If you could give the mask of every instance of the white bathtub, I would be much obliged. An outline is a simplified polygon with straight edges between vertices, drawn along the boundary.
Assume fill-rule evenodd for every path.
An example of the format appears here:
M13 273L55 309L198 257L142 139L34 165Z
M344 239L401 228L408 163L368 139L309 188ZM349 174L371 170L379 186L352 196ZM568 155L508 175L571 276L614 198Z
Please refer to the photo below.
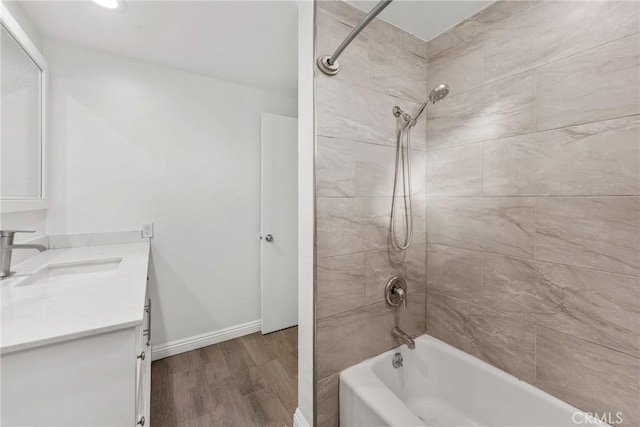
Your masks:
M424 335L416 339L416 350L410 350L404 346L363 362L342 372L340 376L340 423L341 427L364 426L427 426L431 427L450 426L524 427L607 426L568 404L480 360L428 335ZM396 352L400 352L404 358L403 367L395 369L392 365L392 358Z

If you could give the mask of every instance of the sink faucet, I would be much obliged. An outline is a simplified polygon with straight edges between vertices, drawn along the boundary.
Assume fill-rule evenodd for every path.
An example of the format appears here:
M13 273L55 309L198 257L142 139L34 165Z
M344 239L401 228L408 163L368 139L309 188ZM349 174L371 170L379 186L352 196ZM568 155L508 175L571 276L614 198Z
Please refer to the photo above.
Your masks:
M407 345L409 349L415 349L415 343L413 339L407 334L398 327L396 325L392 331L392 335L393 337L398 343Z
M13 242L15 234L20 232L25 233L33 233L36 231L18 230L0 230L0 280L8 277L14 273L10 271L12 252L15 249L36 249L42 252L48 249L43 245L37 244L14 244Z

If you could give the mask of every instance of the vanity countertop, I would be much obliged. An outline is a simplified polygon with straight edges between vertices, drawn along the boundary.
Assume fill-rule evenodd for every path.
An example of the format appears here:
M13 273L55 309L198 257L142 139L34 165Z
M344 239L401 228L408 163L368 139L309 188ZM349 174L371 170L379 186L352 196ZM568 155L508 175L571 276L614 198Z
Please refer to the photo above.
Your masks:
M16 274L0 282L1 318L0 329L0 353L4 354L35 347L135 326L142 323L145 301L150 245L148 241L117 245L53 249L43 252L12 267ZM43 271L62 270L72 264L87 265L105 263L116 266L110 271L91 273L80 280L70 274L52 275L51 283L28 283L37 275L42 275Z

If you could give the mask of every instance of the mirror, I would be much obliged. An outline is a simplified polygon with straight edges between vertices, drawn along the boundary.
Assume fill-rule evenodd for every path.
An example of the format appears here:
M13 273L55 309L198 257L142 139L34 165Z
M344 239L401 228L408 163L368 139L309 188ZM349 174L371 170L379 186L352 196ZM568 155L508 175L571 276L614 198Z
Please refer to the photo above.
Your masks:
M0 211L7 212L41 209L46 208L44 178L44 128L45 62L41 54L4 7L0 16L0 161Z

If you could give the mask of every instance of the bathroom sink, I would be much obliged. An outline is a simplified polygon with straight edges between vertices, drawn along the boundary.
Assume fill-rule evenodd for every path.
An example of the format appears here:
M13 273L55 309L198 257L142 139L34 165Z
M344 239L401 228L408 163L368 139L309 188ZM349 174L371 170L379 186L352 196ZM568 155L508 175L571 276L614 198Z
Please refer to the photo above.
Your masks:
M122 258L105 259L77 262L73 263L53 264L48 265L34 274L19 282L16 286L24 286L44 284L50 285L53 284L74 282L80 280L84 280L96 278L100 278L114 274L118 269L121 262Z

